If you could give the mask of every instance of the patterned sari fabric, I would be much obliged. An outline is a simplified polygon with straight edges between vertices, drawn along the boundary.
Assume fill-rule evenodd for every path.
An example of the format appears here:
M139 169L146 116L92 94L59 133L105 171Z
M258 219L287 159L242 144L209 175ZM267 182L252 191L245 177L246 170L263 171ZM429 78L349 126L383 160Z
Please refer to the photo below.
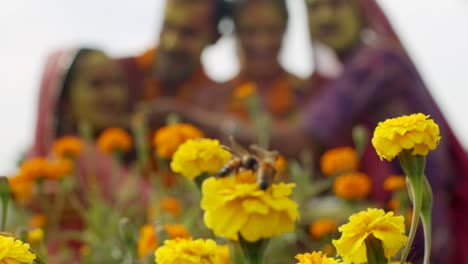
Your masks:
M379 121L402 115L421 112L430 115L440 126L442 139L438 148L427 157L426 174L433 188L434 196L433 221L433 263L460 263L468 258L466 251L468 244L467 214L463 213L468 209L467 184L468 179L467 154L455 136L443 115L387 20L375 1L365 0L360 1L367 24L367 30L372 30L376 37L373 41L364 41L341 61L342 70L339 76L323 88L315 101L311 103L306 111L302 127L327 148L351 144L351 129L357 125L364 125L371 134ZM385 178L392 173L402 173L397 159L391 164L380 162L370 143L362 159L362 170L373 177L373 197L381 201L388 199L382 185ZM423 247L421 234L417 238L412 261L421 256Z

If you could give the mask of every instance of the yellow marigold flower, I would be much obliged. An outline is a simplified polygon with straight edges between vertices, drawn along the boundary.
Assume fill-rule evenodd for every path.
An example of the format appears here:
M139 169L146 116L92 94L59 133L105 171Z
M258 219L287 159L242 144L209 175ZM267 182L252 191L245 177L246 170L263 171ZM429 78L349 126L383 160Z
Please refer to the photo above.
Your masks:
M180 202L177 198L171 197L163 197L160 202L161 206L162 209L166 212L173 216L175 218L176 218L181 215L182 207Z
M132 139L129 133L123 129L117 128L108 128L102 132L97 140L97 147L103 152L109 154L113 154L116 152L127 152L131 150L132 146Z
M412 150L412 155L427 155L430 150L434 150L437 146L440 140L439 129L438 125L427 115L420 113L416 114L406 115L397 118L389 119L383 122L380 122L374 132L372 143L378 154L381 160L386 159L390 161L400 153L403 149Z
M330 149L323 154L320 159L320 164L321 170L324 175L329 176L335 175L341 172L353 171L357 170L359 164L359 160L357 152L353 148L349 147L340 147L338 148Z
M214 261L213 264L230 264L232 263L230 253L229 246L227 245L218 245L217 248Z
M49 162L46 158L38 157L40 158L35 158L29 159L23 162L20 167L20 175L26 179L27 180L35 181L36 180L42 179L49 178L50 172L50 166Z
M336 195L344 199L349 200L361 199L367 197L371 190L371 180L366 174L358 172L353 172L338 176L335 180L333 186L333 190Z
M215 256L217 248L216 242L210 239L205 240L201 239L194 240L190 239L182 239L178 238L173 240L165 240L164 245L158 248L155 253L155 259L156 263L161 264L172 264L176 263L185 264L210 264L214 263Z
M21 242L21 241L12 237L5 236L0 234L0 263L10 264L19 263L32 263L36 259L36 255L30 252L30 248L29 244Z
M394 191L401 190L405 188L406 188L406 177L401 175L389 175L384 182L384 189L388 191Z
M193 140L189 139L178 148L174 155L171 163L171 167L174 172L180 173L184 176L190 179L194 179L203 173L214 173L219 171L231 158L231 154L221 146L218 140L207 139L206 138Z
M48 179L55 180L59 180L63 179L63 177L71 175L74 166L73 162L67 159L61 159L57 160L54 162L49 164L49 172Z
M53 147L53 151L58 157L65 158L74 158L80 155L82 148L81 140L79 138L72 136L66 136L58 139L54 142Z
M249 97L255 93L256 91L256 87L255 83L251 82L249 82L244 84L243 84L235 88L234 93L234 97L239 100L243 100Z
M318 220L311 224L309 228L309 233L313 239L318 240L319 240L328 235L334 232L338 227L336 220L330 219L321 219L323 220Z
M311 253L300 254L296 255L296 258L299 262L296 264L336 264L341 263L341 262L332 258L328 258L326 255L321 252L317 252L315 251Z
M36 228L27 232L29 233L27 234L28 238L28 240L27 238L29 244L37 244L42 242L44 238L44 233L43 229L39 228Z
M140 259L145 257L151 252L152 252L157 249L158 245L156 232L153 226L151 225L145 225L140 228L140 237L137 243L137 254Z
M252 242L293 231L295 222L299 216L298 207L296 203L289 198L295 185L282 183L278 184L272 184L267 191L261 190L255 180L255 175L250 171L246 171L241 174L250 174L250 177L243 175L233 177L219 178L209 178L205 180L202 186L202 195L201 206L204 211L204 221L207 226L212 229L215 235L224 237L237 241L239 233L246 241Z
M15 176L11 177L8 177L8 179L13 197L18 204L20 205L24 205L29 201L30 201L33 196L34 186L34 181L20 174L20 175Z
M47 222L47 217L43 214L37 214L35 215L29 219L28 224L29 228L35 229L36 228L43 228L46 226Z
M188 238L192 237L188 230L183 225L179 224L165 224L164 227L164 229L166 233L170 239L183 238Z
M173 155L181 144L190 139L202 138L204 136L202 131L195 127L189 124L175 124L160 128L156 132L153 139L153 144L156 149L157 156L170 160L171 160Z
M362 263L367 262L365 239L371 234L382 242L382 244L386 258L389 259L398 253L401 247L405 245L407 239L405 232L404 217L400 216L394 216L393 212L386 213L380 209L372 209L370 208L366 211L362 211L349 217L349 223L342 225L339 229L342 234L341 238L337 240L333 240L333 244L337 250L338 255L342 256L345 262Z

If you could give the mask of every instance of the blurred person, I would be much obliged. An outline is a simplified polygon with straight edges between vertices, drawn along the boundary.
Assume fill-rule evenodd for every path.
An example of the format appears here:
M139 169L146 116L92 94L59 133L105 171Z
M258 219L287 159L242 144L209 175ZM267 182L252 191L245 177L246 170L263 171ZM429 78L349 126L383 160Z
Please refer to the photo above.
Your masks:
M240 62L240 72L226 84L227 90L228 112L245 115L243 104L239 103L235 95L238 88L249 83L254 84L259 97L262 110L277 118L285 118L294 114L301 104L305 102L314 89L305 90L303 80L285 70L279 63L279 55L281 51L288 22L289 15L285 0L236 0L231 3L232 17L236 30L235 34L238 47L238 54Z
M82 153L75 159L74 182L74 187L72 191L85 207L91 203L92 190L97 189L100 197L111 204L116 201L118 193L111 187L113 183L122 184L129 184L129 180L134 181L139 191L135 201L139 201L142 205L146 204L149 196L149 184L140 181L135 177L131 177L126 168L116 165L111 157L97 150L96 146L88 140L96 139L99 133L106 128L113 127L127 128L131 107L128 97L128 88L120 65L111 59L102 50L87 48L77 48L53 52L47 58L42 78L39 94L36 129L33 145L28 154L28 158L44 157L51 158L56 158L53 153L54 141L63 136L83 136L78 129L81 124L85 123L94 130L93 138L82 138ZM59 226L60 230L66 231L82 230L85 226L85 222L71 205L70 201L66 201ZM60 236L60 232L50 234L48 247L52 260L57 252L60 241L66 240L78 258L78 250L82 243L74 240L67 240ZM54 182L46 182L45 190L53 201L59 187ZM37 199L33 199L26 207L37 212L39 205ZM114 178L118 171L118 178Z
M225 10L224 1L220 0L167 0L159 38L159 44L136 57L120 59L130 80L131 89L139 91L135 98L136 102L156 100L165 97L171 97L184 102L192 102L196 96L199 89L212 87L216 84L206 75L201 62L201 54L205 48L215 43L220 37L218 26Z
M466 263L468 256L464 250L468 245L467 208L467 167L466 153L456 138L388 21L382 11L374 0L307 0L310 34L313 41L321 44L333 52L335 62L331 63L337 66L338 76L321 90L321 92L310 105L304 114L303 127L305 135L317 149L321 149L352 144L351 137L352 128L357 125L365 125L371 134L380 120L420 112L431 116L439 125L442 139L436 150L428 155L425 172L434 191L432 258L435 263ZM381 162L370 144L364 155L361 166L365 172L373 177L373 197L382 200L386 199L382 184L387 175L402 172L397 159L393 163ZM415 249L408 259L413 263L417 263L422 255L422 236L416 239ZM320 69L323 65L319 60L315 68ZM315 54L319 54L320 50L315 50Z

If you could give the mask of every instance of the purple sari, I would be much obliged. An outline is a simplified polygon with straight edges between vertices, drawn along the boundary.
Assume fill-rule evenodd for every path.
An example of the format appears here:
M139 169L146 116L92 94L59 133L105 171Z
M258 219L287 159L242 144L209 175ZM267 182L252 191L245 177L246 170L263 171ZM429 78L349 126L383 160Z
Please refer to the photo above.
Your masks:
M379 121L403 115L421 112L430 115L440 127L442 139L437 149L428 155L425 172L434 191L433 224L433 263L468 263L468 216L467 212L468 208L468 161L466 152L458 141L420 76L376 2L372 0L360 0L368 27L377 37L373 42L364 42L353 50L342 62L342 71L336 79L328 84L306 110L303 126L307 132L326 148L352 144L351 137L351 129L357 125L365 125L371 136ZM389 198L389 194L383 190L383 182L389 174L403 173L397 159L390 163L380 161L370 143L362 159L361 169L373 178L373 198L384 202ZM409 259L413 264L418 262L423 250L422 236L419 235Z

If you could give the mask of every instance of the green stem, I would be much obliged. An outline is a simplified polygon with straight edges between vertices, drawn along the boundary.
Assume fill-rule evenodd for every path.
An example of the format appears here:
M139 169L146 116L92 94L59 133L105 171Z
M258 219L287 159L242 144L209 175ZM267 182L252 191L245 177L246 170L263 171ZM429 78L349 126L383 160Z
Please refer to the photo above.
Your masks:
M408 180L409 186L410 197L413 203L413 216L407 243L402 252L401 260L401 264L405 263L414 240L418 226L419 221L420 217L422 204L423 194L423 184L425 161L425 156L417 155L412 155L410 150L403 150L399 155L400 162L403 169L406 175Z
M2 210L1 227L0 231L2 232L5 231L6 227L8 208L11 192L8 179L4 176L0 176L0 197L2 201Z
M1 227L0 231L4 232L6 228L7 216L8 212L8 208L9 200L7 199L2 199L2 220Z
M421 212L421 220L423 228L424 234L424 249L425 247L424 255L424 259L423 264L430 264L431 246L432 237L431 234L431 217L433 201L432 189L426 177L424 177L423 182L423 198Z
M264 254L266 249L268 245L269 240L267 239L261 239L255 242L249 242L243 239L243 238L240 234L239 237L239 243L242 249L245 261L244 263L249 264L263 264L264 262Z
M388 259L385 256L385 255L381 240L378 239L373 236L373 234L370 234L365 240L366 249L367 261L368 264L377 264L388 263Z

